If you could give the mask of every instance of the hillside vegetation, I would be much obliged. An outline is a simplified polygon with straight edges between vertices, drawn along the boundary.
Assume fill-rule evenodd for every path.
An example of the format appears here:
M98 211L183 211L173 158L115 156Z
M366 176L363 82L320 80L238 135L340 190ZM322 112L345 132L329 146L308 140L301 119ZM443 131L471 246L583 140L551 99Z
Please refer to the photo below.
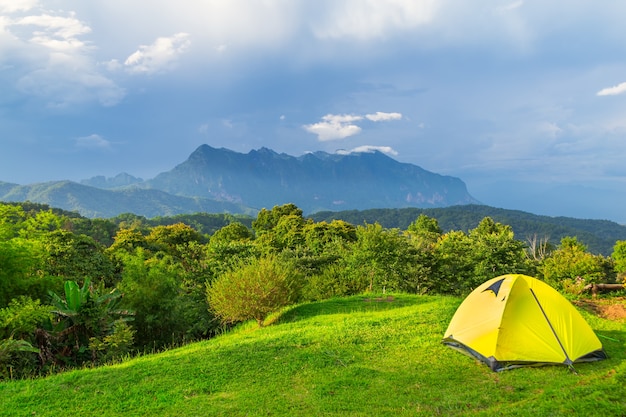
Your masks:
M377 222L387 228L398 228L404 231L418 217L422 214L436 219L443 231L461 230L466 232L475 227L484 217L489 217L500 223L510 225L518 239L525 241L536 236L556 244L565 236L575 236L586 245L591 252L606 255L611 253L616 240L626 240L626 226L607 220L579 219L566 217L556 217L537 215L522 211L497 208L484 205L474 205L470 204L441 208L418 208L355 210L332 212L320 212L309 215L314 221L323 221L342 220L355 225Z
M609 356L605 361L576 365L576 374L561 366L549 366L494 373L486 366L443 345L441 339L446 327L461 299L457 297L387 294L354 296L292 306L269 318L271 325L260 328L252 321L216 338L158 354L148 355L113 365L67 372L42 379L0 382L0 416L56 416L69 414L87 416L418 416L449 415L498 416L549 416L586 415L618 416L626 414L626 398L623 387L626 382L626 328L624 323L602 319L583 312L584 316L600 337Z

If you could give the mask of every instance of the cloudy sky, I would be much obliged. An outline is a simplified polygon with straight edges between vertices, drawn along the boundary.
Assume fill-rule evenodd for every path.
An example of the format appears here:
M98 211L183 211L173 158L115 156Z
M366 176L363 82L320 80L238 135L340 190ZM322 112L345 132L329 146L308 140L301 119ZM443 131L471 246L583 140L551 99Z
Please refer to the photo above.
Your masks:
M79 180L98 175L113 176L123 171L147 179L182 162L202 143L244 152L263 147L297 156L310 151L338 152L379 150L400 161L412 163L437 173L456 176L465 181L471 194L486 204L544 214L626 221L626 133L626 1L461 0L99 0L0 0L0 181L22 184L61 179Z

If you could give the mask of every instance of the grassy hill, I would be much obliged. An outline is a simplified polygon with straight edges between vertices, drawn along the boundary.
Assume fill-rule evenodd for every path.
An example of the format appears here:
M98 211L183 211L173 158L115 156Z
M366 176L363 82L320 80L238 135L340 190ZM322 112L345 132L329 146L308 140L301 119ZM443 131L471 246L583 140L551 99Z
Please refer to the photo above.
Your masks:
M604 361L577 365L575 374L560 366L530 368L494 373L484 365L441 344L441 336L461 299L451 297L388 295L379 298L358 296L295 306L272 318L273 324L260 329L250 322L211 340L105 367L68 372L37 380L0 382L0 416L57 416L61 415L104 416L411 416L453 415L492 416L626 415L626 326L624 322L601 319L583 311L585 317L600 337L610 358Z

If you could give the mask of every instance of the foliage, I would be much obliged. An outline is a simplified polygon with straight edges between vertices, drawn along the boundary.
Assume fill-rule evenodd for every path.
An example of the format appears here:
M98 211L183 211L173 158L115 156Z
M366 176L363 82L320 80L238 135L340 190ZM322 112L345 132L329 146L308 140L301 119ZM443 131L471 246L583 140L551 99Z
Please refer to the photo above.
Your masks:
M39 300L33 300L26 296L22 296L12 300L6 308L0 309L0 378L14 378L30 376L39 365L38 356L33 353L39 353L38 349L33 347L35 340L34 334L37 328L50 321L51 315L51 306L41 305Z
M114 282L114 266L110 259L104 255L104 248L91 237L84 235L78 235L65 230L57 230L42 235L39 240L45 254L43 270L48 275L62 277L68 280L79 280L85 277L98 282L104 282L111 286Z
M626 240L622 240L615 243L613 252L611 256L614 262L614 267L616 272L621 276L623 281L626 283Z
M367 283L347 272L345 266L340 263L334 263L325 267L318 273L308 277L302 289L302 299L311 301L315 301L348 296L362 293Z
M341 262L345 267L353 281L360 281L359 292L366 291L407 291L408 287L415 276L415 248L407 243L406 239L398 229L385 229L379 224L368 224L357 227L357 240L350 251Z
M218 229L210 238L210 242L214 244L221 242L228 243L226 242L248 241L252 240L253 236L251 230L240 222L233 222Z
M57 317L53 329L54 334L60 345L56 348L62 356L61 361L79 364L94 357L88 357L87 353L91 338L105 337L113 333L115 329L114 323L118 320L130 319L133 313L127 310L119 308L122 294L116 289L107 292L103 286L95 287L86 278L81 288L75 281L66 281L63 296L54 293L50 294L53 307L52 313Z
M157 226L151 229L145 240L151 250L155 252L163 252L174 257L175 259L180 261L183 257L186 246L193 242L198 243L202 241L202 236L196 230L189 226L182 223L165 226Z
M99 337L91 337L89 340L89 349L91 350L93 360L101 363L106 362L123 357L129 353L133 345L136 331L123 319L118 319L113 324L113 331L109 334Z
M124 268L121 281L117 286L124 295L123 306L135 312L134 326L136 330L136 341L139 347L163 347L176 341L181 340L187 326L191 323L181 321L180 284L177 279L180 271L180 265L172 263L170 257L150 257L148 252L138 248L134 254L124 257Z
M289 203L281 206L274 206L271 210L263 209L257 214L257 219L252 222L252 227L257 236L259 236L274 229L278 224L281 218L287 216L293 216L302 218L303 211L293 204Z
M7 306L12 299L21 296L28 296L34 299L45 299L50 290L56 291L63 287L63 279L45 274L44 256L41 251L41 247L38 242L19 238L15 238L5 242L0 242L0 308Z
M209 213L201 212L192 214L181 214L165 217L156 217L149 219L144 219L143 223L148 226L169 225L177 223L183 223L192 227L203 235L212 235L218 230L233 223L241 224L250 230L253 218L247 215L240 214L220 213Z
M0 242L8 240L18 236L19 231L22 227L23 223L26 218L26 214L21 206L16 205L0 204Z
M11 364L15 357L25 353L37 353L40 351L35 348L27 341L18 339L13 339L13 336L6 339L0 339L0 379L11 377L12 379L12 369Z
M254 318L261 327L267 315L282 307L290 304L296 301L298 288L298 278L296 272L280 263L272 256L246 262L242 267L224 274L220 276L207 287L207 297L209 305L216 316L226 323L233 323Z
M384 228L398 228L405 231L421 213L437 220L444 233L457 230L467 232L477 226L484 217L489 217L497 222L511 226L515 234L520 240L525 241L530 237L537 236L541 239L556 245L564 237L576 237L587 245L590 251L595 254L610 255L614 244L618 240L626 240L626 225L621 225L614 222L603 220L594 220L543 216L517 210L510 210L491 207L483 205L461 205L452 207L425 209L419 208L353 210L337 212L319 212L307 216L316 222L338 220L343 220L354 225L379 222Z
M576 284L581 282L585 284L595 283L610 282L614 281L613 265L611 260L600 255L593 255L586 251L586 247L575 238L571 237L562 238L560 246L548 256L542 263L539 268L541 275L546 282L558 289L562 290L572 286L576 288Z
M51 319L51 311L53 307L48 305L42 305L39 299L34 300L26 296L21 296L12 300L6 308L0 309L0 338L5 337L16 337L20 339L26 339L35 333L35 330Z
M500 275L511 273L528 273L533 270L533 266L528 260L523 242L515 240L513 231L509 226L498 223L486 216L475 229L470 230L469 234L459 231L450 232L443 235L436 243L436 275L440 277L440 287L435 289L440 292L458 294L467 293L483 282Z
M424 214L420 214L416 220L408 226L407 231L412 236L416 237L424 241L429 242L435 242L440 237L443 232L439 225L439 223L436 218L432 218Z

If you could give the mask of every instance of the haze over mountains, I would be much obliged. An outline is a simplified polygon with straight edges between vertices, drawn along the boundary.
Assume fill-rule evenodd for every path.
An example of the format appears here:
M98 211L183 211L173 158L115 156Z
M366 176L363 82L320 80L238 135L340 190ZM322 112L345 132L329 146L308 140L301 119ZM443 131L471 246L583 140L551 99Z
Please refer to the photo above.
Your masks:
M109 178L98 176L81 182L59 181L26 185L0 183L0 201L32 201L74 211L89 217L112 217L125 212L129 212L150 217L203 211L254 214L257 210L287 203L294 203L306 213L327 210L418 207L429 208L480 203L469 194L464 182L458 178L436 174L411 164L401 163L377 151L370 152L331 154L323 152L309 153L299 157L277 153L265 147L245 154L203 145L193 152L186 161L152 179L144 180L125 173Z

